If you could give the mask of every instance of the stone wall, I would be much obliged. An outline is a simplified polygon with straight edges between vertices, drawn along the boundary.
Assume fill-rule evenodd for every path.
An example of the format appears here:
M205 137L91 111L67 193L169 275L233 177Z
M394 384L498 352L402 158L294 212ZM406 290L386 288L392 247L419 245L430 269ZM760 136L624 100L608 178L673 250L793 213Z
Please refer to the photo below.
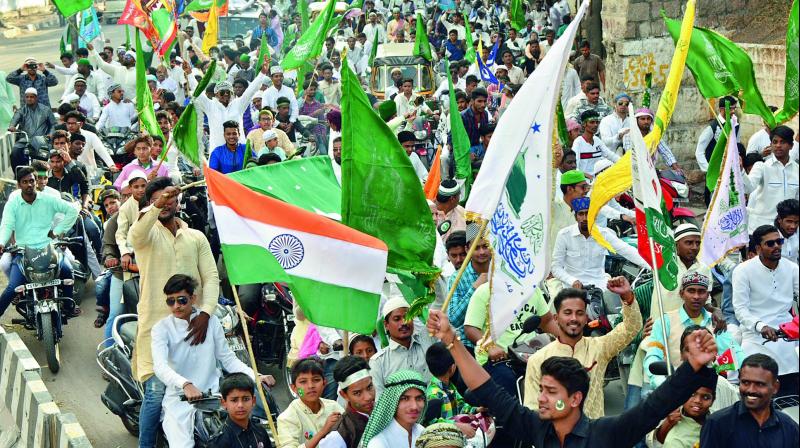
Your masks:
M603 0L602 18L604 44L606 49L607 97L626 90L634 99L635 104L640 103L644 88L645 73L653 73L652 107L655 108L667 77L675 45L666 30L661 14L662 8L668 17L680 20L683 15L685 1ZM782 107L785 72L785 49L784 44L789 2L773 0L698 0L695 25L713 29L736 42L749 54L753 62L758 85L766 103ZM665 137L683 166L695 170L694 150L700 133L713 116L707 101L701 96L690 72L685 70L673 119ZM761 127L761 118L751 115L743 115L741 135L746 145L746 139ZM788 124L797 130L797 118Z

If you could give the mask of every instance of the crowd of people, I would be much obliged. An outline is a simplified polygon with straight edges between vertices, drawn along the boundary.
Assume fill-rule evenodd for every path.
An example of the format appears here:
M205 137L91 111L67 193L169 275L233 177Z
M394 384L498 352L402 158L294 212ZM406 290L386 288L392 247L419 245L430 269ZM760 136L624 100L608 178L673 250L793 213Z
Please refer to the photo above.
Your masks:
M5 80L19 87L20 103L7 130L25 136L10 155L18 187L5 204L0 225L0 252L9 244L42 248L63 234L78 232L87 239L80 253L95 277L98 316L93 324L109 338L115 317L123 313L123 283L139 278L138 326L133 366L144 393L139 420L139 447L154 447L160 426L172 447L193 447L194 401L206 390L221 394L228 418L213 447L511 447L518 441L538 447L723 446L798 446L798 424L775 406L774 397L797 397L800 387L797 340L782 339L780 326L797 318L800 205L798 134L786 125L761 129L739 147L747 198L749 244L714 267L698 260L703 228L694 220L674 226L679 287L656 294L652 279L639 283L607 273L608 251L595 240L587 223L594 179L632 148L630 129L649 134L656 114L635 102L635 95L607 86L604 60L583 36L571 44L572 54L564 73L561 96L569 142L557 151L550 229L551 271L509 327L491 339L487 319L494 255L489 236L465 215L465 191L443 155L440 184L429 204L436 231L440 282L454 292L445 310L440 297L422 319L406 320L411 301L393 283L385 285L375 334L352 334L312 324L297 304L288 361L293 399L277 417L277 434L268 435L255 385L274 386L275 378L255 372L232 354L214 309L221 294L220 246L214 225L198 229L181 218L181 187L187 177L201 178L203 169L181 155L171 135L189 101L198 109L197 138L209 168L225 174L309 156L326 155L339 181L342 161L342 70L350 69L359 77L375 112L396 135L422 185L428 179L432 158L419 151L415 120L421 116L436 122L448 142L450 114L459 114L469 140L472 171L477 176L488 150L503 150L491 139L504 111L576 14L576 3L569 0L522 2L525 27L513 27L509 1L477 1L366 0L332 30L313 69L304 75L279 64L303 33L296 0L261 3L258 26L231 42L203 51L202 23L193 20L182 25L175 48L165 59L155 55L146 75L162 136L144 133L136 108L136 51L99 40L60 55L60 65L29 58ZM400 69L390 71L387 85L373 91L371 81L373 45L413 43L423 28L435 54L431 63L439 77L427 96ZM682 176L694 164L706 172L727 110L741 115L736 97L717 100L720 115L699 131L694 161L681 158L663 141L658 144L656 163ZM596 225L618 255L645 273L651 267L618 231L637 227L635 213L621 196L602 208ZM605 335L594 334L592 289L619 298L621 317ZM606 415L604 388L610 365L622 366L625 403L620 415ZM5 267L8 283L0 298L0 316L13 302L25 275L14 261ZM545 338L544 346L520 363L511 346ZM44 161L33 158L27 148L33 137L46 137L50 147ZM474 49L499 83L489 80L467 55ZM205 92L191 96L214 59L217 63ZM133 134L120 148L109 147L107 135ZM270 56L257 67L262 39L267 39ZM709 368L728 352L731 358L727 369ZM48 92L61 81L65 94L57 101ZM73 317L82 313L78 299L65 313ZM523 329L533 316L539 321L535 334ZM458 110L443 106L452 95ZM72 276L68 260L60 272ZM456 90L449 92L447 69Z

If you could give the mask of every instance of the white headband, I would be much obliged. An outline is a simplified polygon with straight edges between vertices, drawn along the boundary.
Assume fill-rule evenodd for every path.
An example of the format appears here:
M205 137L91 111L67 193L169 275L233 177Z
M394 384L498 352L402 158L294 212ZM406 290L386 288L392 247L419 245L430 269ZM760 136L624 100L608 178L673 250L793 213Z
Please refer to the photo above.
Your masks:
M366 378L371 377L369 370L365 369L360 369L362 370L357 371L350 375L342 382L338 383L338 390L342 391L354 383Z

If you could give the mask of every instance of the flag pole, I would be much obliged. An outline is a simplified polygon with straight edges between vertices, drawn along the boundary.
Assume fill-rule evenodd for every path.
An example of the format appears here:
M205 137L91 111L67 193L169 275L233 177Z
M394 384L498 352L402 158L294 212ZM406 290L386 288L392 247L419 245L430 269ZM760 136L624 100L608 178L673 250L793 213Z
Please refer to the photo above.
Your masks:
M259 376L257 366L252 347L247 323L250 318L244 312L241 304L236 285L231 285L237 309L244 334L244 339L247 349L251 366L254 372L257 391L261 399L271 432L276 441L278 440L278 433L269 408L268 402L261 383L258 377Z
M350 354L349 351L349 338L350 334L348 330L343 330L343 354L346 356Z
M672 373L672 367L670 358L668 336L666 332L663 303L660 280L658 276L658 266L656 260L656 256L653 238L649 237L648 239L653 270L653 280L654 290L656 295L659 314L659 318L662 320L661 331L664 344L664 352L668 375Z
M479 242L483 237L484 232L489 221L481 218L481 225L477 236L474 240L467 253L465 259L454 280L453 285L448 294L442 306L441 311L444 313L447 309L462 276L471 260L473 254Z

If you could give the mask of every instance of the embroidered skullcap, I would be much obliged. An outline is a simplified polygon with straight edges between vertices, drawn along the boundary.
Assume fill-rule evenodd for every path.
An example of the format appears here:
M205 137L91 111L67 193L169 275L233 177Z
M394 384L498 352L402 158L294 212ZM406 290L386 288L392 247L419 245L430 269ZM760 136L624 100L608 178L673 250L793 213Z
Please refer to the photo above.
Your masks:
M223 91L227 91L232 92L233 89L231 83L230 83L226 81L223 81L216 84L214 90L214 94L219 93Z
M653 112L650 109L646 108L641 108L637 109L634 115L635 118L643 117L645 116L649 116L650 118L654 118Z
M452 447L462 448L466 446L466 438L460 430L455 424L448 422L440 422L428 426L419 436L415 444L415 448L429 448Z
M680 225L676 228L674 233L675 241L678 241L686 237L691 236L701 236L701 233L699 229L696 225L689 223L685 223Z
M577 212L589 209L590 201L590 197L580 197L572 200L571 205L574 213L578 213Z
M681 288L682 290L690 286L699 286L703 287L707 289L710 283L710 279L706 276L699 272L695 271L688 271L682 276L681 281Z

